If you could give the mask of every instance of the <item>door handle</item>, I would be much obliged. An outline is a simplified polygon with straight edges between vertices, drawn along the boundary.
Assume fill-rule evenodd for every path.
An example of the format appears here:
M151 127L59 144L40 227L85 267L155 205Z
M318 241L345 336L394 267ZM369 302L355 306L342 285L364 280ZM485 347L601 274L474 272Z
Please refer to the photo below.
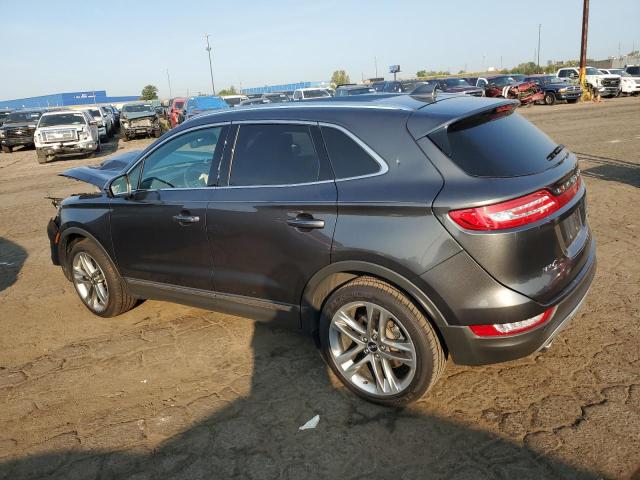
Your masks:
M179 223L190 224L196 223L200 221L200 217L199 216L195 216L180 214L173 216L174 220Z
M293 227L303 229L320 229L324 228L325 224L324 220L314 218L310 216L304 215L300 215L293 219L288 219L287 224Z

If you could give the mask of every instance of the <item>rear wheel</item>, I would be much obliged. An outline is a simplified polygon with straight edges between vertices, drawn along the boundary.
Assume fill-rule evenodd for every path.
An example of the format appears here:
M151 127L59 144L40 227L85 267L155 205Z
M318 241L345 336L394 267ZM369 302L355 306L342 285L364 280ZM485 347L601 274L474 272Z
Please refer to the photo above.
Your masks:
M553 105L556 103L556 99L555 94L551 92L547 92L544 96L544 101L546 105Z
M87 238L74 244L69 254L69 267L72 275L72 279L75 289L83 303L92 313L104 317L113 317L130 310L136 303L136 299L127 294L121 279L111 261L98 245Z
M443 371L446 358L436 333L427 319L421 312L406 296L389 284L371 277L361 277L341 287L329 297L323 309L320 326L320 339L323 356L332 370L351 391L372 402L399 407L418 399L435 383Z

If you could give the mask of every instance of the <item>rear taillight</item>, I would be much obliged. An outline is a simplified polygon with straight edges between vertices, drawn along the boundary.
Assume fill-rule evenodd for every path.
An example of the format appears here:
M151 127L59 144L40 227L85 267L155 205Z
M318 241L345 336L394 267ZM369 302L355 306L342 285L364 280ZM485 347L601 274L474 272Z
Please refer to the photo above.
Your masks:
M565 187L555 188L555 194L550 190L544 189L525 196L492 205L481 207L449 211L450 218L463 228L471 230L499 230L512 228L535 222L546 217L566 205L579 191L581 180L578 173L562 185Z
M545 323L552 318L556 310L556 307L552 307L541 314L526 320L516 322L501 324L475 325L467 326L475 335L484 337L513 335L527 331L539 326Z

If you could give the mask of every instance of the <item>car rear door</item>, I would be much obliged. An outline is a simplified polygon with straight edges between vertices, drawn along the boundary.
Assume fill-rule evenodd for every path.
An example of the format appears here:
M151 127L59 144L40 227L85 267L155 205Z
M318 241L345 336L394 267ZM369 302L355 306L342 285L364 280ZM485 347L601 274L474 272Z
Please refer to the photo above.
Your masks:
M224 298L261 299L263 304L270 304L275 310L297 311L304 287L313 274L330 263L330 253L337 212L337 196L335 184L328 160L320 145L321 139L317 124L308 122L257 122L236 123L231 130L228 142L234 146L224 160L220 175L220 186L213 201L209 202L207 212L207 229L214 256L215 271L214 280L216 294Z
M157 287L177 286L212 291L212 260L206 233L206 213L207 203L216 192L211 183L216 175L228 126L220 125L196 128L171 137L150 152L129 173L133 191L132 195L113 198L111 205L111 227L112 239L118 265L122 274L129 282L150 283Z

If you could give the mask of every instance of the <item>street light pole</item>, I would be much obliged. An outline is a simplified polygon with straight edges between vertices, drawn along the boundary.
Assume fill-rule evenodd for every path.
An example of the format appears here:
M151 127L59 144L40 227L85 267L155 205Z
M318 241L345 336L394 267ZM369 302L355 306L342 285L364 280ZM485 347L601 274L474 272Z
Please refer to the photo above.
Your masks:
M209 34L205 34L206 44L206 48L205 48L208 53L209 62L210 68L211 83L212 89L212 94L215 95L215 91L213 75L212 66L211 51L212 49L209 43Z
M540 53L541 33L541 24L539 24L538 27L538 39L537 58L537 65L538 73L540 73Z
M584 90L585 82L586 59L587 49L588 25L589 9L589 0L583 0L583 12L582 29L581 46L579 78L579 82Z
M170 78L169 69L166 69L168 83L169 91L169 98L172 98L172 94L171 83Z

